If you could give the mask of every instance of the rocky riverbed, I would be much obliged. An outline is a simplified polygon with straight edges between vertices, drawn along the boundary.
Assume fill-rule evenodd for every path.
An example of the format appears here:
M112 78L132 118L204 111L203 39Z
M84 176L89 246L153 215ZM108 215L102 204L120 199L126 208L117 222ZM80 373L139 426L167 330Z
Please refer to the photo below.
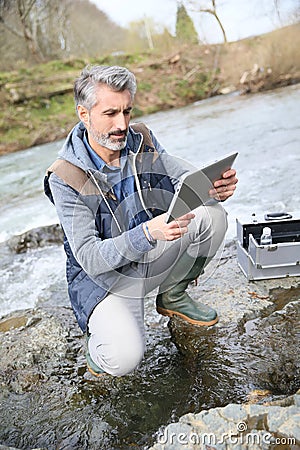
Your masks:
M300 445L299 426L299 396L295 395L299 387L299 327L300 277L248 282L237 265L235 242L228 242L223 252L199 280L198 285L189 287L192 296L210 304L218 310L220 319L217 325L208 329L186 325L179 319L167 320L154 312L154 295L146 299L145 314L147 337L147 351L143 362L133 374L120 378L105 377L94 379L85 368L85 341L75 321L67 300L66 285L62 282L58 284L55 301L32 309L20 310L3 317L0 322L0 421L0 449L10 448L25 449L106 449L149 448L154 445L153 449L193 448L196 440L197 448L232 449L276 448L295 449ZM61 235L56 226L32 231L3 244L0 249L1 255L24 253L24 261L31 254L40 250L40 246L61 245ZM205 432L210 440L202 444L201 437ZM273 438L281 439L282 447L276 447ZM247 446L252 438L256 446ZM231 435L231 440L223 438L226 433Z

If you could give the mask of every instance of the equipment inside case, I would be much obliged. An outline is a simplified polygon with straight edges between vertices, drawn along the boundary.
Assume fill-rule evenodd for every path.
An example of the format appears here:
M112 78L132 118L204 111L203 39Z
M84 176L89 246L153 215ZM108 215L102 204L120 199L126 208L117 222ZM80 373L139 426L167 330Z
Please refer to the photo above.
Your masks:
M272 232L272 243L275 244L286 242L300 242L300 218L296 219L290 214L282 213L281 215L277 214L266 214L263 221L259 221L255 215L252 216L252 222L244 223L238 222L242 226L242 230L238 230L238 238L244 248L248 248L249 242L249 235L251 234L257 242L259 244L261 233L262 235L263 228L267 226L271 228ZM239 231L242 231L241 238L243 239L239 239Z
M237 247L237 252L238 262L240 267L249 280L286 277L289 276L300 276L300 214L278 213L268 213L262 219L253 214L250 220L244 221L237 219L237 236L238 240ZM266 245L260 245L260 240L264 227L271 228L272 244Z

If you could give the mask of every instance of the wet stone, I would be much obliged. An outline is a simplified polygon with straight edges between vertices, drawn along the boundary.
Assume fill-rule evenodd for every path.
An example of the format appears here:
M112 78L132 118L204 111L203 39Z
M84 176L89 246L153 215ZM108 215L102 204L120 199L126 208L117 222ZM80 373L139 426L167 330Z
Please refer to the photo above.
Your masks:
M221 416L225 419L229 421L229 420L236 423L236 422L243 421L247 419L247 414L243 408L242 405L238 405L230 404L225 407L219 412Z
M269 431L274 432L276 432L281 426L283 424L291 417L295 417L300 413L299 409L300 408L295 405L294 405L287 407L283 408L278 406L276 411L275 406L273 408L273 412L272 416L268 417L268 427Z
M68 345L67 341L68 331L63 328L59 320L54 317L52 313L41 310L30 311L25 311L25 314L10 314L3 322L5 326L0 334L0 382L13 391L20 393L25 389L30 389L32 385L46 379L54 372L57 367L65 361L68 349ZM7 332L8 323L11 326Z
M16 253L24 253L28 251L28 250L55 244L57 245L63 243L63 233L61 228L59 224L55 224L47 226L40 227L33 229L19 235L13 237L9 239L7 243L10 250Z
M16 328L20 328L25 326L27 324L28 318L26 315L21 314L20 316L15 315L12 317L1 320L0 321L0 332L5 332Z

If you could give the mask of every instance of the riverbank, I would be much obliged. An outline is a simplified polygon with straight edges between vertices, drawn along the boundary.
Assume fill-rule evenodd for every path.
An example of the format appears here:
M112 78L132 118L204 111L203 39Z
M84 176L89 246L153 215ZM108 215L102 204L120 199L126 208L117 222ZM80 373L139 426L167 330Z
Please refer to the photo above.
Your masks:
M211 426L218 419L218 434L236 431L237 422L246 424L247 433L256 433L263 438L267 433L280 438L293 437L299 445L299 432L294 427L293 416L299 413L298 397L294 396L299 388L299 367L298 334L300 299L300 277L248 282L237 265L235 241L227 243L218 263L209 267L197 286L190 286L190 295L218 309L220 321L215 327L207 328L189 326L179 319L167 319L153 313L155 306L155 296L147 298L145 304L147 350L144 361L133 374L120 378L105 377L95 380L87 370L85 360L85 341L77 325L67 299L66 285L59 283L51 288L57 306L42 304L35 308L14 312L0 319L0 392L1 413L0 445L18 448L38 448L50 450L65 448L97 450L104 449L148 448L156 441L155 449L172 448L163 436L170 436L174 431L176 448L181 448L176 439L192 439L204 432L215 433ZM35 229L0 245L1 260L21 253L24 263L43 247L61 246L61 232L57 226ZM263 445L257 445L256 449L264 449Z
M257 92L300 82L300 42L299 23L261 36L221 45L201 45L177 48L167 54L156 51L135 55L111 55L90 60L76 59L65 61L54 61L44 64L0 74L0 99L2 106L0 113L0 155L64 138L77 120L74 110L72 88L74 80L86 64L112 64L125 65L136 74L138 85L138 92L133 113L133 118L154 112L180 107L213 96L238 91L243 94Z

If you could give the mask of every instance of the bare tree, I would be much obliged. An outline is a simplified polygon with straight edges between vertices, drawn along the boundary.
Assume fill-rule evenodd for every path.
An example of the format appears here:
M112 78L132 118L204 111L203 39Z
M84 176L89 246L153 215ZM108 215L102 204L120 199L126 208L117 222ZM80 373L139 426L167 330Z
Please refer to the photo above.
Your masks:
M58 50L66 45L66 28L65 24L66 20L66 7L69 0L0 0L0 26L8 31L23 41L36 62L40 62L44 60L46 56L53 53L53 50Z
M88 0L0 0L0 44L1 52L0 65L4 70L8 67L13 68L20 65L30 65L35 62L40 62L44 60L50 60L76 56L85 58L106 55L112 52L125 51L128 31L115 23L103 12ZM134 42L141 40L136 34ZM145 29L144 22L140 29ZM151 27L152 39L154 35ZM148 48L145 44L143 48Z
M207 13L213 16L217 21L220 28L222 32L224 41L225 43L227 42L227 38L225 30L219 16L217 12L216 1L217 0L211 0L211 5L210 7L205 5L200 6L196 5L196 2L192 1L188 1L188 3L192 6L194 11L202 13Z
M38 40L44 56L56 56L65 55L69 50L69 35L68 31L69 25L69 8L72 0L62 0L64 1L56 0L54 1L48 0L45 8L44 13L40 19L40 26Z
M35 59L39 61L43 59L37 40L37 21L38 17L34 14L34 7L36 3L36 0L17 0L12 2L8 6L8 2L3 2L3 6L1 9L0 21L2 25L16 36L24 39L28 49ZM10 20L11 16L5 14L6 11L13 11L19 19L17 23L14 23Z

